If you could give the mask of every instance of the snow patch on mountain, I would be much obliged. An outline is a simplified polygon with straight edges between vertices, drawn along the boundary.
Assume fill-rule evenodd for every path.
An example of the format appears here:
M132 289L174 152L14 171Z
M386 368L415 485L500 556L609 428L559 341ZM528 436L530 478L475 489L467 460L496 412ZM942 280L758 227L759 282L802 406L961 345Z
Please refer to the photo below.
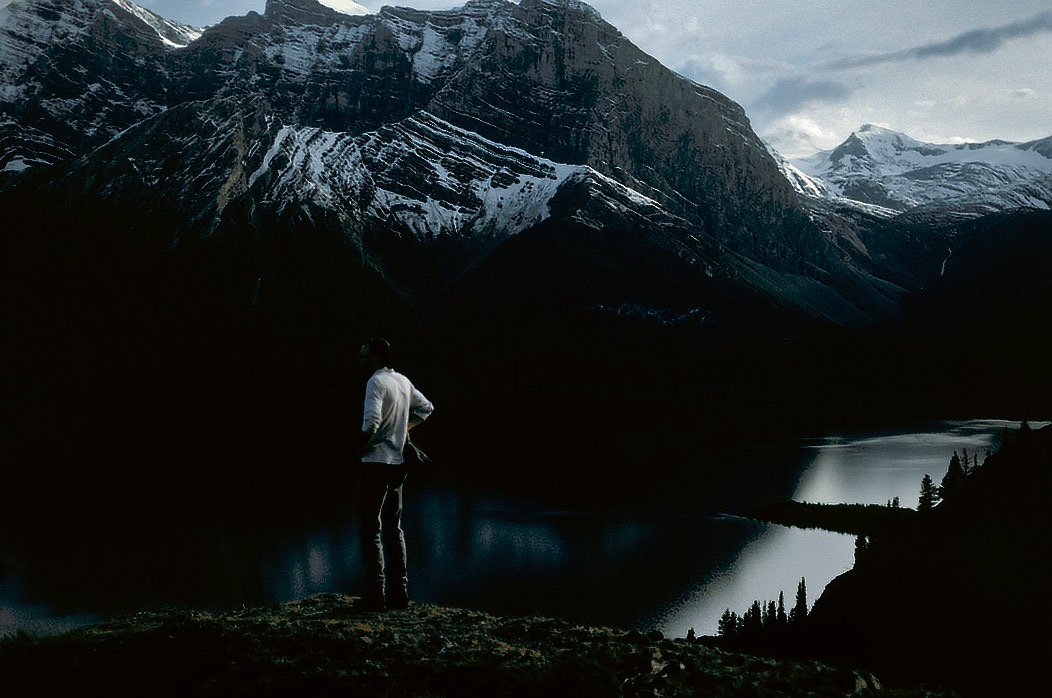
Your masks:
M783 156L769 143L765 143L768 152L778 165L782 173L793 185L797 191L808 196L819 197L825 196L827 192L827 187L821 179L808 175Z
M369 10L363 6L351 0L318 0L321 4L326 6L341 13L351 15L362 15L369 14Z
M265 179L265 199L285 204L306 200L331 208L359 208L373 219L387 221L414 235L427 236L468 232L512 235L549 217L548 203L566 180L588 169L582 166L567 165L535 157L524 151L496 143L423 112L400 122L358 135L287 126L280 129L248 181L251 187Z
M201 36L203 30L190 26L168 20L128 0L109 0L114 4L136 17L155 31L160 39L171 48L180 48L188 45Z
M425 14L415 10L397 7L384 7L378 15L381 22L393 32L399 45L411 57L414 76L421 82L430 82L450 70L458 60L474 52L492 28L505 26L502 18L507 16L512 5L502 0L473 0L462 8L446 11L437 11Z
M57 15L54 20L46 22L35 13L26 10L27 3L23 0L17 0L0 9L0 85L19 85L19 78L25 67L31 64L48 49L50 44L73 40L76 36L86 34L86 25L79 19L75 10L79 9L79 1L65 12Z

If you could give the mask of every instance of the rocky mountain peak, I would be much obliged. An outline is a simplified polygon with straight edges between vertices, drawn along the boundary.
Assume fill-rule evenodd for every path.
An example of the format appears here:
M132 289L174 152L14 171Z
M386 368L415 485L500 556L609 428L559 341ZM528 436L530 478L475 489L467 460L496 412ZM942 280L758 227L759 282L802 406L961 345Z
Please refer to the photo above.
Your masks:
M853 132L846 140L830 152L828 157L831 162L841 163L850 158L863 158L869 156L864 141Z
M543 12L550 13L565 13L580 19L596 22L604 22L598 11L590 5L580 0L522 0L519 4L520 9L527 13Z
M880 136L900 136L904 135L891 129L870 123L866 123L859 128L858 133L862 134Z
M154 42L159 41L169 48L183 47L200 36L201 31L195 27L166 19L128 0L17 0L0 5L0 30L29 43L45 42L49 39L62 41L75 40L98 31L92 27L115 21L122 32L133 34L137 41Z

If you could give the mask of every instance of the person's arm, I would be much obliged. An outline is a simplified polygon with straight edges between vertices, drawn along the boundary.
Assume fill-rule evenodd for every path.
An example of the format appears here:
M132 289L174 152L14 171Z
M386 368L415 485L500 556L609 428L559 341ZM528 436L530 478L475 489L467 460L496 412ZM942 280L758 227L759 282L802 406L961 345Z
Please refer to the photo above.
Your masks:
M426 420L432 414L434 407L432 403L418 390L414 386L411 390L410 397L410 410L407 428L410 430Z
M433 404L418 390L413 386L411 386L410 399L410 411L408 417L406 439L409 440L409 432L415 427L426 420L434 410Z
M363 408L363 419L358 453L365 454L374 444L373 440L379 428L381 421L381 412L383 397L376 381L370 380L367 385Z

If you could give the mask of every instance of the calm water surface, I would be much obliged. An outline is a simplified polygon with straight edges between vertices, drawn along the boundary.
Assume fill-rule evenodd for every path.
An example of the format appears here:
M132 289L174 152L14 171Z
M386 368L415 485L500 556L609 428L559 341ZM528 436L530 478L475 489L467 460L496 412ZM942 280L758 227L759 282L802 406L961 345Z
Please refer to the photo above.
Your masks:
M628 507L554 510L540 502L466 492L440 482L408 483L404 521L408 540L413 597L421 601L517 614L552 614L582 622L660 630L668 636L682 637L692 628L699 634L715 634L719 616L728 608L742 614L754 600L775 600L781 591L791 607L799 581L805 578L811 602L831 579L852 566L854 537L764 524L733 515L751 505L787 499L831 503L885 503L898 497L902 506L915 507L923 474L939 482L954 451L984 456L996 446L1004 427L1017 428L1019 423L994 420L938 423L896 433L830 435L789 445L748 447L730 461L669 484L668 494ZM147 552L140 543L111 540L88 556L56 551L80 562L33 575L20 571L0 578L0 635L21 629L41 633L57 632L142 608L188 604L220 608L290 600L326 592L358 593L361 584L355 523L349 516L332 520L286 526L216 523L159 540Z

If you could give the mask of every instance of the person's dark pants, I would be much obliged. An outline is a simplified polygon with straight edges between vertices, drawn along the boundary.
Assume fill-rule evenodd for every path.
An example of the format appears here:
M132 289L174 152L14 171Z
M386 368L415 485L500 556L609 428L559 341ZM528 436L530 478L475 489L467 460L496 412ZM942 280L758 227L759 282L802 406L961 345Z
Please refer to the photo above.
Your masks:
M397 607L408 604L408 584L405 539L401 524L403 487L407 474L406 466L375 463L361 463L359 484L360 544L366 579L365 601L370 604Z

